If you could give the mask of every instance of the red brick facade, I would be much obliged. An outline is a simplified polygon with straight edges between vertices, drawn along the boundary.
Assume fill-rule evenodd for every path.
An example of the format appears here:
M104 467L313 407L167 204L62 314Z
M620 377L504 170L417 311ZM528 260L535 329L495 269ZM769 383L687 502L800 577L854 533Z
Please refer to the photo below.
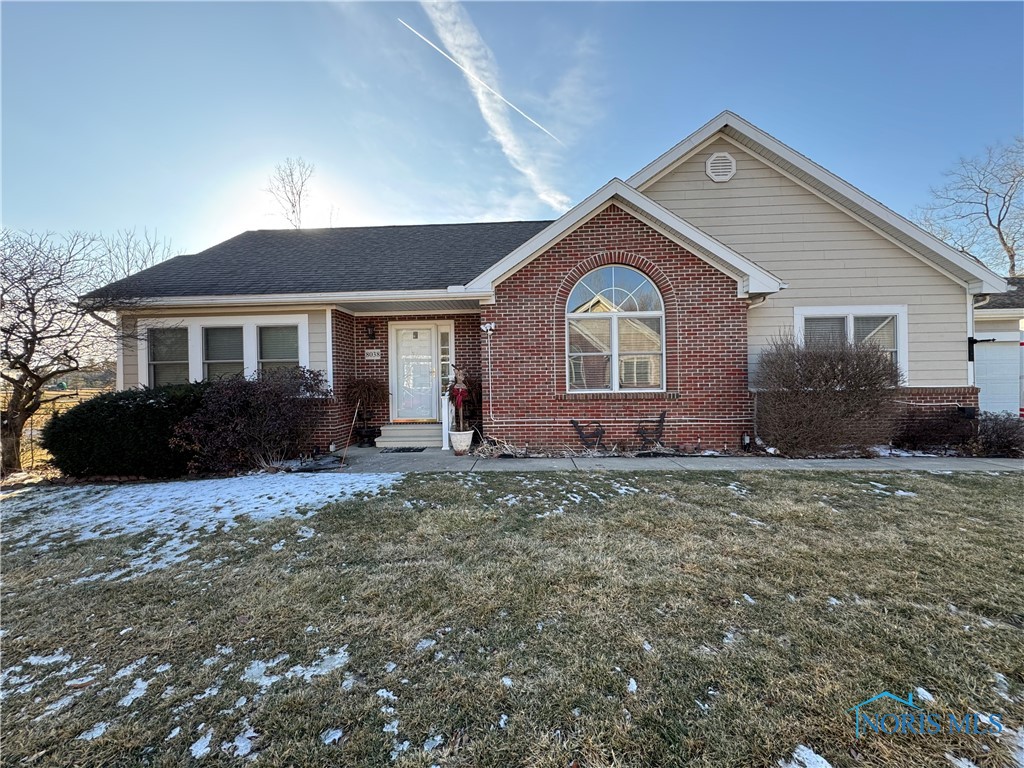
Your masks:
M344 394L346 380L353 378L374 378L389 384L389 323L394 322L429 322L452 321L454 328L455 363L464 367L470 376L480 378L480 321L477 313L426 315L387 315L368 317L358 317L334 309L332 313L331 340L335 398L324 403L317 413L317 425L314 438L317 447L325 451L332 442L339 448L346 444L354 415L354 405L346 401ZM390 418L389 407L385 405L374 409L369 424L376 426L389 423ZM380 350L380 360L366 360L366 350Z
M549 448L580 444L569 420L599 421L607 428L606 443L635 447L639 441L635 434L638 420L658 416L663 409L668 413L663 443L673 445L737 448L743 433L752 430L752 401L747 386L747 302L737 297L736 282L619 207L610 206L497 286L494 306L483 307L479 322L495 322L488 365L487 344L483 345L484 434L522 446ZM577 281L591 270L607 264L625 264L645 274L660 291L665 305L664 346L666 357L665 393L572 394L566 391L566 300Z
M480 321L477 313L467 314L412 315L392 315L350 318L354 325L354 365L343 374L335 374L336 389L340 389L348 377L370 377L389 383L389 324L393 322L432 322L451 321L454 327L454 354L456 364L465 368L468 375L479 378L480 374ZM387 424L390 419L389 405L385 405L374 409L372 420L373 425ZM366 360L365 349L381 350L380 360ZM374 337L370 338L371 331Z
M979 404L979 388L966 387L941 387L929 388L925 387L907 388L903 390L899 399L903 404L924 407L955 407L960 406L977 408Z
M637 447L637 422L667 412L663 444L688 448L737 449L745 432L753 436L753 398L748 389L747 352L747 302L738 297L735 281L621 208L612 204L496 287L494 305L481 307L481 313L359 316L333 311L331 332L336 400L326 403L316 434L318 447L344 446L353 419L353 407L344 400L344 384L350 377L370 377L389 382L389 323L452 321L455 361L483 383L483 433L521 447L548 449L580 445L569 419L602 422L607 446ZM644 273L660 291L664 306L665 392L569 393L566 386L566 305L571 290L582 277L599 266L623 264ZM979 405L976 387L907 388L900 397L909 409ZM376 407L370 423L377 426L390 422L389 406ZM480 330L481 322L497 326L489 340ZM366 350L380 350L380 359L366 360Z

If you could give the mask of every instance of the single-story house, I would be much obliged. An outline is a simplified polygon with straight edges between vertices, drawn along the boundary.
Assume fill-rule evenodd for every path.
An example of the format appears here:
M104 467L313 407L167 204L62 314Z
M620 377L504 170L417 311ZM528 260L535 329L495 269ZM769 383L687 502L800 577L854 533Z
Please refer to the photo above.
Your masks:
M1024 277L1008 277L1009 289L1006 293L983 297L975 303L975 382L980 390L979 404L982 411L1018 413L1024 419Z
M390 385L391 401L372 415L384 431L377 445L442 446L443 396L454 364L481 382L483 433L519 446L548 447L579 443L569 420L602 422L608 443L635 444L637 423L666 412L663 443L732 448L755 431L750 375L760 352L774 337L791 334L806 343L837 337L873 341L892 354L905 375L907 403L978 407L978 392L968 339L976 337L974 305L1007 289L1006 281L735 114L725 111L624 181L614 178L556 220L246 232L194 255L181 255L112 285L109 290L143 299L118 313L124 336L118 352L118 387L156 385L297 364L322 371L338 393L350 377L373 377ZM340 394L324 408L317 441L341 446L347 437L354 410Z

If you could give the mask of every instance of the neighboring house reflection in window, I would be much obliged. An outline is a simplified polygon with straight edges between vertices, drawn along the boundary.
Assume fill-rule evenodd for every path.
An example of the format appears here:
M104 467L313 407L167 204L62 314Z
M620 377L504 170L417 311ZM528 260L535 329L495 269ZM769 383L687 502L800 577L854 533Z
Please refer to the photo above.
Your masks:
M149 382L152 387L186 383L189 381L188 328L149 328L147 336L150 369Z
M664 389L664 306L660 293L645 275L629 267L616 265L599 268L585 275L574 287L567 303L567 390L573 392L623 391L630 390L660 391Z

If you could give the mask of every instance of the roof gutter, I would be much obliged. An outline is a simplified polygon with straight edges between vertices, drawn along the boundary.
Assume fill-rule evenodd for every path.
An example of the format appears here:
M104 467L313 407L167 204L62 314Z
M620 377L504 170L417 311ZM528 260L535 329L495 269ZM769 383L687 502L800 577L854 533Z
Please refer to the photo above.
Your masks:
M446 289L420 290L299 293L277 294L241 294L155 297L126 300L122 305L111 301L109 309L130 309L172 307L248 306L270 306L304 304L349 304L388 301L401 302L467 300L487 301L493 298L493 291L469 291L463 286L450 286ZM84 305L90 300L83 300Z

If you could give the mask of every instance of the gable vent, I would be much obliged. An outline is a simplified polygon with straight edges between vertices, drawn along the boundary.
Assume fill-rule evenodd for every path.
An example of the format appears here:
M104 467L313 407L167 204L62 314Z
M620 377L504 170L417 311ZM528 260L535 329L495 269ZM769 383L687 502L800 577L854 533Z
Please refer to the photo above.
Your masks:
M736 162L733 156L726 152L715 152L708 159L706 163L706 173L709 178L716 182L720 183L729 181L736 174Z

